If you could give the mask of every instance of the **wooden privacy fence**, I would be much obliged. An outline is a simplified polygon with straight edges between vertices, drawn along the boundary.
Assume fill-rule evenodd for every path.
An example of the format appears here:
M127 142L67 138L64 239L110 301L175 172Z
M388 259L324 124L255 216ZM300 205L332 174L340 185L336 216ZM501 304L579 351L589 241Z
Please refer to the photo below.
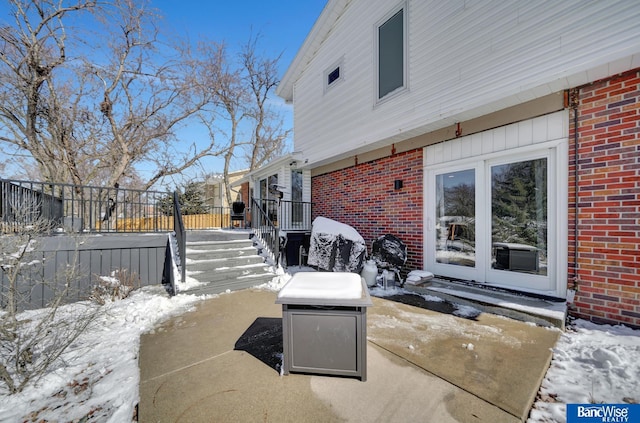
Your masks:
M172 216L154 216L152 217L128 218L117 218L115 221L115 229L111 223L111 228L118 232L143 232L160 230L174 230L174 221ZM183 215L185 229L210 229L227 228L231 227L231 218L229 213L211 213L207 214ZM98 230L100 230L100 222L98 222Z
M207 214L187 215L183 215L183 219L186 229L210 229L231 227L231 220L230 213L224 213L220 214Z

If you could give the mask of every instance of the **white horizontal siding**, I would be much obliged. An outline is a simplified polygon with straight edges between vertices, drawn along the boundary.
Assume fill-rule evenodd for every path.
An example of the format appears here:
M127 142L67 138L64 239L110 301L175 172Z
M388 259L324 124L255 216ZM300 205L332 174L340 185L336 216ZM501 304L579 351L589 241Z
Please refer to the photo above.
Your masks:
M311 171L307 169L303 170L303 196L302 201L306 202L310 202L312 201L311 190Z
M294 107L296 150L303 150L303 158L338 155L345 148L343 140L354 138L350 132L362 127L365 118L370 115L372 95L368 93L372 85L372 52L373 48L371 34L373 22L363 30L362 25L343 25L344 21L349 20L352 15L366 14L369 8L363 2L354 2L338 22L341 36L337 38L333 33L323 44L317 55L295 86ZM342 57L344 68L341 74L342 80L335 86L325 91L324 73L329 66ZM322 134L322 142L318 142L317 136L307 137L303 133L312 134ZM367 98L362 100L357 93L367 93ZM303 104L299 108L298 99L302 99ZM303 136L299 143L297 139L298 135Z
M426 166L441 164L519 148L567 138L569 131L568 127L569 123L567 110L519 122L483 132L462 137L434 145L425 148L424 160Z
M353 0L341 14L294 86L295 149L311 164L321 164L425 131L436 129L555 92L640 66L640 2L631 0L605 1L564 0L555 2L534 0L489 1L439 0L407 0L409 24L409 91L375 107L374 24L401 2L397 0ZM343 81L325 92L325 70L342 57L344 66Z

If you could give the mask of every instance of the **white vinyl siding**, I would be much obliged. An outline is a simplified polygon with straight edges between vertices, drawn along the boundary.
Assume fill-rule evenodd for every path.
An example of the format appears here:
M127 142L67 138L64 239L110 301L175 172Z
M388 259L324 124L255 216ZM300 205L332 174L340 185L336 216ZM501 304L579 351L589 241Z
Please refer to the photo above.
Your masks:
M329 163L365 151L445 127L555 92L636 67L640 67L640 2L626 1L587 2L580 0L568 0L560 2L533 2L524 0L471 2L460 0L437 1L409 0L403 3L407 30L407 79L411 87L401 95L378 104L375 27L398 5L397 1L379 0L352 0L337 19L294 84L294 102L295 150L313 166ZM348 68L348 79L325 92L324 73L330 64L337 62L341 57Z
M302 201L306 202L310 202L312 201L311 184L311 171L308 169L304 169L303 172L303 197Z
M430 166L455 161L462 162L484 154L496 153L534 145L552 140L562 139L568 137L568 125L569 119L566 111L563 111L497 128L493 130L467 136L430 146L425 149L424 161L426 166Z

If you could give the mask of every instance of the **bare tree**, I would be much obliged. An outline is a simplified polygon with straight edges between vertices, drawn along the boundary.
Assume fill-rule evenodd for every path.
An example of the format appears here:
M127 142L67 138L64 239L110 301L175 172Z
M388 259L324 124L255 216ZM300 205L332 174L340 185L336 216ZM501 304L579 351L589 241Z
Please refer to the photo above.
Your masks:
M51 229L51 223L40 216L40 207L37 197L26 195L17 201L21 204L11 204L12 214L17 223L13 234L0 237L0 277L7 283L0 302L7 305L0 312L0 387L12 394L22 391L28 384L37 382L53 365L57 363L64 352L92 322L97 315L98 309L96 305L86 304L77 310L72 320L61 318L59 308L69 296L75 281L78 277L78 267L73 263L69 263L62 271L52 275L45 276L45 259L37 247L39 236ZM21 317L18 311L37 285L45 285L52 296L46 307L28 318Z
M284 130L282 120L269 106L270 95L279 82L277 78L277 64L279 57L275 59L261 58L256 51L258 37L252 37L242 48L236 58L232 55L226 45L215 43L202 43L200 49L202 68L207 76L203 75L203 80L207 80L215 98L213 109L202 115L202 122L207 127L212 140L218 135L226 138L221 154L224 158L223 177L226 188L226 196L228 203L232 203L229 176L232 160L243 153L250 170L256 169L273 157L283 152L285 141L291 130Z
M239 137L240 124L246 117L246 105L250 99L246 86L244 86L241 72L229 57L229 53L226 44L202 42L199 47L203 73L202 78L210 88L215 98L212 108L206 110L201 115L201 120L207 129L211 140L215 140L218 134L226 138L225 147L222 155L224 159L223 177L227 190L226 195L228 203L232 202L229 186L228 175L236 147L241 144ZM218 125L218 118L226 123L226 129Z
M200 121L207 129L212 145L216 144L216 139L223 138L217 153L224 158L224 167L223 171L224 179L228 186L228 175L234 151L239 142L238 138L240 125L245 117L245 105L248 99L247 90L242 84L242 78L240 72L230 59L227 47L224 43L201 41L198 46L199 60L199 79L203 85L208 87L214 100L199 113ZM227 199L231 198L227 189Z
M29 152L47 180L72 180L78 176L73 170L75 153L82 149L74 143L72 121L65 98L65 82L57 83L57 74L62 72L63 65L67 62L67 31L63 23L66 15L86 13L95 7L96 2L81 0L67 6L51 1L33 2L10 0L14 21L13 25L0 28L1 55L0 83L0 121L3 130L0 134L0 140Z
M276 66L279 59L266 59L257 54L257 37L249 39L239 55L231 56L224 44L201 42L197 51L192 51L190 43L175 41L167 42L158 29L160 17L146 0L74 0L67 2L52 0L9 0L13 21L0 27L0 142L6 145L5 151L27 154L27 160L33 160L43 181L114 187L126 183L136 182L140 188L148 188L167 177L180 174L207 156L222 156L225 162L223 172L227 186L232 160L244 154L249 168L254 169L281 152L289 131L283 129L281 117L269 106L273 89L278 83ZM204 125L210 136L205 140L184 140L178 135L181 129L194 124ZM143 179L138 173L142 165L148 173Z
M284 148L284 141L290 134L291 130L283 130L283 120L269 106L270 95L279 82L277 75L277 66L280 56L274 59L258 56L256 50L259 37L251 37L240 54L244 69L246 74L245 78L252 100L248 106L248 114L251 118L253 123L252 139L247 148L249 153L247 157L250 170L256 169L275 156L281 155Z
M185 140L179 140L175 132L209 102L211 91L198 80L189 48L176 43L171 45L161 42L157 28L159 17L147 2L134 0L112 0L105 2L78 0L72 3L50 0L10 0L14 22L0 29L0 141L30 154L45 181L114 186L126 180L140 180L136 170L142 163L152 174L141 183L146 189L165 176L179 173L212 152L213 143L199 146L195 140L188 141L190 148L184 149ZM67 27L66 22L84 22L99 29L92 31L85 27Z
M109 163L105 163L112 171L106 185L111 186L141 163L153 164L154 170L143 188L148 188L164 177L182 172L205 156L219 154L214 152L214 141L203 147L198 147L195 142L190 142L190 148L184 151L184 141L181 145L182 154L174 148L177 140L174 130L212 101L211 90L198 79L200 73L193 67L200 63L193 59L188 45L173 46L172 50L178 59L163 60L159 49L158 34L153 17L134 0L122 0L119 10L120 18L111 20L126 22L109 44L111 50L107 55L112 61L103 67L89 65L91 72L98 78L102 101L99 106L104 119L105 139L110 152Z

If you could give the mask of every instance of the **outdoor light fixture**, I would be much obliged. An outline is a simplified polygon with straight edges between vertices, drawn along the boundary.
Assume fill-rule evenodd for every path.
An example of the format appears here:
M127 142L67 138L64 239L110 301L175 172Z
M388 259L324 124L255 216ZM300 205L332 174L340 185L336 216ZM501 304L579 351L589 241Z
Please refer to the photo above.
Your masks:
M399 190L403 188L403 180L395 180L394 183L394 188L395 190Z

